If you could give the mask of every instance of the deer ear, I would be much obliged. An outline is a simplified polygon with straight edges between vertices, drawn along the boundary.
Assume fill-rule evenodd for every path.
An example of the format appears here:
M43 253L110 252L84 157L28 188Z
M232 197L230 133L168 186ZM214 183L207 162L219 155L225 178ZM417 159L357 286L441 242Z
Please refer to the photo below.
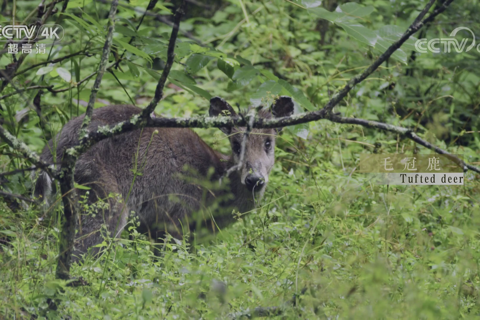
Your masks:
M214 116L234 116L237 114L236 113L232 107L223 99L219 97L213 97L210 101L209 115L213 117ZM224 127L226 128L220 128L220 130L226 134L230 134L232 130L232 128L228 128Z
M271 109L272 115L277 118L282 117L286 117L291 116L294 112L294 103L291 97L285 96L281 96L272 104ZM278 132L282 130L282 128L276 128L277 133Z

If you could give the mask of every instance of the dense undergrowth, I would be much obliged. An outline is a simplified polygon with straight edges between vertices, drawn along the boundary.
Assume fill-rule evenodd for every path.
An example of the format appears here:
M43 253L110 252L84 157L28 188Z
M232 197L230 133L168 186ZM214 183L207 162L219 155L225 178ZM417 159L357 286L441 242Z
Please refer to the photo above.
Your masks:
M154 257L151 243L131 225L118 242L105 239L105 254L97 260L89 259L72 267L72 277L82 277L88 285L71 287L54 278L58 246L60 207L46 213L34 207L13 206L6 198L0 202L0 318L142 319L216 319L250 317L258 306L286 318L375 319L444 319L477 318L480 314L480 243L479 176L468 171L465 186L385 186L373 184L369 175L357 173L360 153L427 153L431 152L395 135L358 127L322 121L294 129L285 129L277 140L276 161L265 196L258 208L212 238L194 237L194 243L172 240L165 242L162 257ZM180 36L173 76L156 111L165 116L189 116L206 113L209 104L204 94L224 97L232 104L249 105L253 100L289 93L268 81L284 80L299 90L313 108L321 108L346 81L365 69L383 50L359 43L336 25L327 23L288 1L212 1L211 11L198 7L188 12L180 27L202 41L202 45L240 59L244 71L257 69L251 78L234 77L218 67L219 59L208 58L197 65L190 60L192 39ZM346 115L413 128L418 135L474 164L479 165L479 101L478 51L415 55L406 49L405 62L392 58L368 79L357 86L335 110ZM93 80L74 87L58 75L58 67L66 69L76 83L96 70L103 43L108 6L99 2L73 0L66 13L83 18L83 24L71 17L62 17L67 40L52 49L51 58L67 55L85 47L89 53L53 65L50 71L40 65L14 79L17 86L52 85L69 91L54 94L45 92L41 100L41 111L48 123L43 128L30 104L38 91L30 90L18 96L10 85L1 94L13 94L0 101L0 124L38 153L69 119L85 111ZM95 106L131 103L144 107L152 98L171 26L146 18L133 45L153 59L152 65L137 53L127 52L119 70L105 75ZM392 24L405 30L419 12L419 1L362 1L362 5L373 5L374 11L360 22L373 31ZM457 25L479 30L477 2L458 1L416 36L432 38L450 33ZM26 172L0 178L1 190L30 197L34 179ZM127 43L141 15L123 7L119 11L115 38ZM9 171L30 166L4 143L0 144L0 171ZM224 136L217 128L197 131L212 147L225 153L231 152ZM39 4L34 1L18 1L18 18L24 18ZM47 58L29 55L22 66L28 68ZM343 1L324 1L323 6L331 12ZM7 54L0 56L1 68L13 62ZM145 8L148 1L129 1ZM153 10L165 15L164 7ZM9 19L1 15L2 25ZM296 101L305 110L309 106Z
M1 313L6 317L25 317L29 314L89 319L98 318L219 318L244 316L257 307L279 307L288 318L386 318L458 319L478 316L480 243L478 231L480 226L478 195L480 185L474 175L468 173L466 186L381 186L371 184L368 175L355 173L358 152L369 147L355 142L345 142L330 134L348 129L336 125L321 123L311 126L309 140L300 143L299 137L280 139L284 149L277 150L277 162L265 197L259 209L242 217L236 223L208 241L200 239L196 244L175 241L166 243L163 257L155 259L149 242L132 227L119 243L111 246L99 260L88 260L82 265L73 265L72 276L83 278L90 285L78 287L66 287L65 282L54 279L57 227L53 218L38 222L38 212L30 211L14 216L3 206L1 212L2 224L9 227L2 233L9 236L9 244L2 246L1 263ZM58 311L50 311L48 305L49 298L58 302Z

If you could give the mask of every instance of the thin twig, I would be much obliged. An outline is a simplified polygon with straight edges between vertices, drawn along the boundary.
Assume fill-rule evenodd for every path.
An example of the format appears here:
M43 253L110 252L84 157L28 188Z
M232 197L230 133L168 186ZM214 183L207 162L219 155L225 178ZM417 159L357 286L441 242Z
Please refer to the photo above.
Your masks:
M10 193L0 190L0 195L5 197L12 198L16 198L27 202L34 203L36 202L32 199L24 197L25 196Z
M171 68L173 64L175 56L175 45L179 29L180 21L184 13L185 4L185 0L183 0L181 6L177 9L174 20L174 24L172 30L169 42L167 53L167 61L164 68L161 76L157 84L155 92L154 97L147 107L142 111L141 118L145 119L149 119L151 114L154 110L158 103L163 97L163 90L168 76Z
M159 0L150 0L145 11L142 15L140 20L137 26L136 27L136 31L138 31L143 22L147 12L155 7L155 6L158 1ZM119 69L118 68L120 62L123 58L127 50L125 48L123 52L123 53L117 61L115 65L115 69ZM132 36L129 41L128 44L133 44L131 43L135 40L135 36Z
M40 168L45 171L50 175L52 174L48 163L43 162L37 154L29 149L25 144L12 135L0 125L0 138L12 148L21 154L26 159L33 163L36 167Z
M0 173L0 177L11 175L17 174L18 173L22 173L26 171L35 171L39 169L39 167L33 166L31 167L22 169L18 169L14 170L8 172Z
M39 28L44 24L45 24L46 20L51 16L54 11L53 10L56 4L61 2L64 0L54 0L48 4L47 5L48 10L43 16L40 21L36 23L38 29ZM18 60L14 62L12 67L9 71L9 77L13 77L18 69L25 59L27 57L28 53L23 53ZM5 78L0 86L0 93L3 91L6 86L10 83L9 78ZM29 41L29 43L35 43L39 40L38 39L34 39Z
M108 60L113 42L113 35L115 27L115 20L114 20L117 10L119 0L113 0L111 6L108 19L108 29L106 38L96 78L93 86L91 90L90 98L87 106L84 119L81 127L80 134L80 138L86 134L86 129L90 123L93 111L93 108L97 93L99 90L102 79L107 67Z
M45 89L49 90L53 88L53 86L47 86L38 85L29 87L19 89L12 93L4 95L5 96L0 96L0 100L2 100L10 97L14 95L19 94L23 92L32 90Z
M417 21L419 17L423 17L428 11L433 3L433 0L431 0L417 18L402 36L399 40L394 43L361 74L353 78L336 94L332 98L322 110L329 112L346 96L355 85L363 81L370 75L384 62L406 41L408 40L410 36L417 32L422 26L431 21L439 14L443 12L454 0L448 0L440 6L431 14L425 19L420 21Z
M47 64L60 62L69 58L76 56L80 54L85 53L86 50L80 50L80 51L64 56L54 59L47 61L41 62L33 65L18 72L14 75L11 77L13 78L22 74L30 70L42 65L46 65Z
M175 22L173 22L173 23L163 16L158 14L143 10L126 4L120 3L119 6L122 7L127 8L141 14L145 14L145 15L153 17L158 21L163 23L173 28L175 24ZM179 30L180 33L184 36L200 44L203 44L202 41L197 38L187 31ZM111 1L107 0L99 0L99 2L106 3L111 3Z

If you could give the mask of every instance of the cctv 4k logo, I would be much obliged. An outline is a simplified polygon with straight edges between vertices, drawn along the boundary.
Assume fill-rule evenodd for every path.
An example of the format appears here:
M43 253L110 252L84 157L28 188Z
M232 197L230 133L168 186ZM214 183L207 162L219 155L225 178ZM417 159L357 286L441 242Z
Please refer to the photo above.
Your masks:
M7 41L30 40L35 40L33 39L41 40L48 39L58 41L62 39L64 35L64 29L59 25L53 24L55 25L46 25L38 26L34 25L30 26L24 25L10 25L0 26L0 41L6 42Z

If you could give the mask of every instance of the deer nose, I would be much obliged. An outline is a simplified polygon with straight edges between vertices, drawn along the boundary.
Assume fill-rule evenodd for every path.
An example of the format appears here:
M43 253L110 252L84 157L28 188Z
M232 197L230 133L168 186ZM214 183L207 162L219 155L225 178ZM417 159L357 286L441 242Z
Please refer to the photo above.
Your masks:
M245 184L250 191L254 191L257 192L261 190L265 183L264 179L262 176L255 174L249 174L245 179Z

